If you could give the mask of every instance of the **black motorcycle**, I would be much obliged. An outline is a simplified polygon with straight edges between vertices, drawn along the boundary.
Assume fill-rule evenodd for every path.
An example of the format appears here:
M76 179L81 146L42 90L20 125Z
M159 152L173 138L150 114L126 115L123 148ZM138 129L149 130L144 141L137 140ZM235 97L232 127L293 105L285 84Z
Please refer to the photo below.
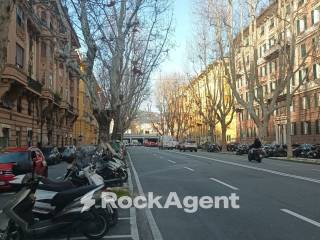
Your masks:
M48 218L42 219L35 218L33 211L35 200L35 194L40 182L41 178L37 177L33 173L30 178L23 183L23 188L16 194L14 199L7 203L3 210L9 219L6 229L0 232L0 240L20 240L30 238L32 239L46 236L60 232L66 233L68 237L75 232L79 232L89 239L101 239L105 235L109 228L107 220L97 209L101 207L101 198L95 196L100 196L101 190L104 186L95 186L91 185L69 190L59 192L48 202L52 207L52 211L48 214ZM95 200L95 204L88 206L84 210L84 201L87 199Z
M249 146L245 144L240 144L239 146L238 144L236 151L236 155L240 155L247 154L249 150Z
M251 163L252 160L258 161L257 162L261 163L263 156L264 158L265 153L262 148L251 148L248 153L248 159Z

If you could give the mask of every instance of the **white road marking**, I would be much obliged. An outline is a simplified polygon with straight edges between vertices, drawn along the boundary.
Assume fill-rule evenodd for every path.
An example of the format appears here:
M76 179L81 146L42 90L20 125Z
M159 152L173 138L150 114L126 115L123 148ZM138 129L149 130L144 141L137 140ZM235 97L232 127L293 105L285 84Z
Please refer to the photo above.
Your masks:
M61 176L59 177L55 178L58 180L62 178Z
M134 208L130 208L130 224L132 239L135 240L139 240L139 236L137 224L136 209ZM128 184L130 192L133 193L133 186L131 172L129 168L128 171ZM128 154L129 156L129 153Z
M240 190L238 188L228 184L219 180L214 178L210 178L210 180L217 182L221 184L234 190Z
M115 239L122 238L132 238L132 235L107 235L109 236L105 236L101 239L103 240L104 239L117 238ZM69 239L74 240L82 240L89 239L83 236L79 236L81 237L72 237ZM62 238L60 239L53 239L56 240L63 240L66 238ZM53 240L52 238L51 240Z
M130 220L132 218L130 217L119 217L118 220Z
M147 218L151 230L152 236L153 234L153 239L158 240L163 240L162 234L161 233L158 227L150 209L151 208L146 208L145 211ZM128 157L132 170L135 180L138 190L140 196L144 196L144 192L141 184L139 178L132 161L131 158L129 151L128 153ZM135 209L134 207L133 209Z
M0 210L0 214L4 213L3 212L3 210Z
M167 161L172 163L175 164L176 164L176 162L171 160L167 160Z
M193 172L195 170L188 167L184 167L184 168Z
M314 171L316 171L320 172L320 170L316 169L312 169Z
M320 227L320 223L309 218L303 216L299 214L294 212L287 209L281 209L281 211L293 216L309 223L314 225L318 227Z
M292 178L301 180L311 182L320 184L320 179L317 179L295 175L273 170L257 167L247 165L233 162L229 161L219 160L220 159L211 158L203 156L199 156L185 153L176 152L176 154L186 155L188 156L201 158L206 159L217 162L225 164L232 165L244 168L251 169L263 172L265 172L276 175Z

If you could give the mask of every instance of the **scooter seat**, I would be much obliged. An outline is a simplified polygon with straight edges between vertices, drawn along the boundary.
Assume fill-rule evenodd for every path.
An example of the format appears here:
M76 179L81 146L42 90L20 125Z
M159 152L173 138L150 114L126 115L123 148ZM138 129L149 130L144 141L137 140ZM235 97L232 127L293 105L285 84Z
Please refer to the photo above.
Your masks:
M57 209L61 209L66 206L74 200L84 195L97 187L98 186L92 185L87 185L89 186L84 186L57 193L53 198L51 202L51 205L56 207Z
M56 182L49 180L51 181L46 181L42 182L45 184L40 184L38 185L38 189L43 190L58 192L60 192L76 188L76 186L70 181Z

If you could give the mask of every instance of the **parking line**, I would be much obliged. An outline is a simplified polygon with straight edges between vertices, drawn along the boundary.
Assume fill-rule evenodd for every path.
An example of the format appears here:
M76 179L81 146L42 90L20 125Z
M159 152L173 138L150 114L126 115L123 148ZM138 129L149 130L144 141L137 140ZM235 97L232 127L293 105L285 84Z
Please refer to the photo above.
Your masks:
M203 156L189 154L176 152L176 154L179 154L194 157L201 158L224 164L236 166L249 169L255 170L281 176L287 177L300 180L311 182L315 183L320 184L320 179L317 179L291 174L286 173L258 167L256 167L244 164L237 163L229 161L226 161L214 158L211 158Z
M293 216L302 220L318 227L320 227L320 223L309 218L303 216L299 214L294 212L287 209L281 209L281 211Z
M184 168L193 172L194 172L194 169L192 169L188 167L184 167Z
M130 217L122 217L118 218L118 220L130 220L132 218Z
M147 218L151 231L154 240L163 240L163 238L159 228L153 216L150 208L146 208L145 211ZM132 161L131 158L129 151L128 153L128 159L130 163L133 174L138 190L138 192L140 196L144 196L144 192L141 184L139 178ZM135 209L134 207L133 209Z
M167 161L172 163L175 164L176 164L176 162L171 160L167 160Z
M210 180L217 182L221 184L234 190L240 190L238 188L228 184L219 180L214 178L210 178Z

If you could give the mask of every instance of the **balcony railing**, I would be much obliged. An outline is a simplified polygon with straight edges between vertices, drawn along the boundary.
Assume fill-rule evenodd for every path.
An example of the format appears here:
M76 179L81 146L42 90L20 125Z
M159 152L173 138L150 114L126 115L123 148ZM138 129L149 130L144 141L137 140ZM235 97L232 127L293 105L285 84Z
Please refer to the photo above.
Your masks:
M34 90L38 92L39 93L41 93L43 85L40 82L35 80L30 77L28 77L28 87L29 87Z

